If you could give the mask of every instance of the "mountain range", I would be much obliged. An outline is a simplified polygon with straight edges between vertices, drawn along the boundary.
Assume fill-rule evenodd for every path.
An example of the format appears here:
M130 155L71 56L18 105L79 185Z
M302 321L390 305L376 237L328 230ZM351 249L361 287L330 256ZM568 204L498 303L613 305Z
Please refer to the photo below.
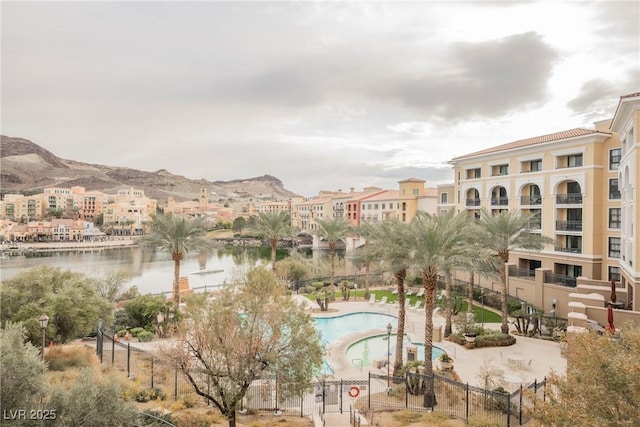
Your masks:
M278 200L288 200L296 194L284 188L282 181L270 175L245 179L237 179L229 181L210 181L202 179L191 179L162 169L152 172L129 168L85 163L61 158L33 142L26 139L1 135L0 140L0 193L21 193L31 194L40 192L47 187L64 187L81 186L89 190L96 190L110 193L123 186L143 189L146 195L159 201L164 201L171 196L177 201L197 199L202 187L206 187L209 194L215 193L219 198L235 197L248 198L272 198Z

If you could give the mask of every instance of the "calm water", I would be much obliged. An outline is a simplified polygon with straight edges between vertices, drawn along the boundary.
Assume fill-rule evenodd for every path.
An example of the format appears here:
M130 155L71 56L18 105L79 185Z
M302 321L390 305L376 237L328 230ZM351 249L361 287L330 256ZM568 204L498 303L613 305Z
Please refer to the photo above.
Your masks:
M364 365L368 365L374 360L387 358L387 348L386 334L366 338L355 343L348 347L346 356L348 360L361 359ZM424 360L424 343L412 343L409 336L405 334L403 342L403 354L406 354L408 346L416 347L417 352L417 360ZM395 355L396 351L396 334L391 334L390 355ZM445 351L438 347L433 346L432 355L432 360L435 360Z
M71 270L93 276L120 271L124 272L131 278L126 283L126 288L134 284L141 293L171 292L174 270L174 263L169 253L136 247L110 248L76 251L39 252L28 256L14 256L0 260L0 279L6 280L21 272L37 266L46 265L64 270ZM260 248L225 248L215 249L209 254L205 256L196 253L188 254L181 264L181 276L187 276L191 287L214 286L232 282L234 277L240 277L249 267L263 263L270 264L270 248L262 247ZM205 274L188 274L197 272L220 269L224 272ZM278 258L285 256L288 251L278 249Z

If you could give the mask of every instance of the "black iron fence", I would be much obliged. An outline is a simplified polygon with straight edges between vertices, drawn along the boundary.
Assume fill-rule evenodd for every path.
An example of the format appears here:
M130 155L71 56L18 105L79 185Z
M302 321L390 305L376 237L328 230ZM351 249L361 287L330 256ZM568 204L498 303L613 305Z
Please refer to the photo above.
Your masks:
M287 392L287 384L279 382L276 377L254 381L248 389L242 403L244 409L263 411L279 411L286 415L303 417L318 414L321 418L324 413L349 412L352 426L360 425L360 414L372 410L404 409L416 411L430 411L445 412L454 417L468 421L478 418L489 419L500 425L522 425L528 421L524 408L533 404L521 388L512 393L484 389L472 386L438 375L429 376L410 372L406 377L398 377L370 374L365 378L316 381L304 394L291 396ZM114 340L111 334L99 330L96 349L98 356L103 364L109 364L126 373L129 380L137 382L144 388L157 390L166 399L177 401L201 399L177 367L161 357L134 347L131 343ZM539 383L535 382L526 387L545 397L546 380ZM201 377L199 386L206 390L208 386L207 377ZM433 390L434 399L425 399L425 388Z

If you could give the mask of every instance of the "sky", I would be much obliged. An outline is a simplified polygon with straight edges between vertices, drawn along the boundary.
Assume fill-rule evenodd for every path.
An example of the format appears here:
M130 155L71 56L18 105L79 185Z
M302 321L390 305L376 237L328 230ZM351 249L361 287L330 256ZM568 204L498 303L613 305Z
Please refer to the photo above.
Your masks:
M396 190L400 180L419 177L432 186L453 181L450 159L492 146L578 127L593 128L593 122L611 118L621 96L640 91L640 1L477 1L243 2L129 1L15 2L1 1L1 134L27 139L65 159L152 171L162 169L194 179L220 180L245 179L269 174L279 178L287 189L309 198L321 191L375 186Z

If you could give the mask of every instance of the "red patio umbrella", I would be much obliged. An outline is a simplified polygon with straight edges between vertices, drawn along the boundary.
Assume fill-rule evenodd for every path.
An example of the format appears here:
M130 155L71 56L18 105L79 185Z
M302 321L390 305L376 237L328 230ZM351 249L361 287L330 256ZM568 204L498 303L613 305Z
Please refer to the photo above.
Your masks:
M611 304L608 305L607 314L607 324L605 329L611 334L613 335L615 332L614 317L613 308Z
M613 303L615 303L617 298L616 293L616 286L615 279L612 279L611 282L611 290L610 301Z

